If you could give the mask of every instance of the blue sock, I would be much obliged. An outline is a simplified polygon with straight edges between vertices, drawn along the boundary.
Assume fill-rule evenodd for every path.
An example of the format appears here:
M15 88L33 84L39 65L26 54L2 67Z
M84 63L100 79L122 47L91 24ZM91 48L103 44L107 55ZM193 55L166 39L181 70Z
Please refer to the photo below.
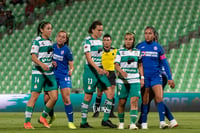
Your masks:
M160 122L161 121L165 121L165 107L163 102L159 102L161 103L157 103L157 109L159 113Z
M141 104L141 111L138 121L139 125L140 124L142 123L142 119L143 109L143 104Z
M165 115L168 119L170 121L174 119L173 115L172 114L166 104L164 104L165 110Z
M142 108L143 111L141 111L142 113L142 123L146 123L147 121L148 108L148 104L144 105L143 103Z
M70 105L65 105L65 111L68 118L69 123L70 122L73 122L73 113L72 104L68 104Z

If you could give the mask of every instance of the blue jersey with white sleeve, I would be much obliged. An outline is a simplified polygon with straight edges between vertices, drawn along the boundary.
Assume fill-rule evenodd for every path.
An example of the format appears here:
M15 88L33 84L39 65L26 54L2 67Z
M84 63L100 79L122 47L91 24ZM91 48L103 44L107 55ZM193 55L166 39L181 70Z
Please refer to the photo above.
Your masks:
M58 67L54 68L54 73L57 78L58 74L60 76L64 75L63 76L69 75L68 74L69 69L68 64L69 66L68 61L73 61L73 56L71 50L67 47L69 46L65 45L63 47L59 48L57 45L57 43L53 45L53 62L54 60L57 64L57 66Z
M154 41L149 43L148 43L145 41L140 43L137 46L137 48L141 51L142 55L142 60L144 72L144 76L147 77L151 77L152 75L161 74L161 70L162 66L163 66L167 75L169 80L173 79L172 78L170 70L169 65L165 56L165 54L163 48L162 49L161 45Z

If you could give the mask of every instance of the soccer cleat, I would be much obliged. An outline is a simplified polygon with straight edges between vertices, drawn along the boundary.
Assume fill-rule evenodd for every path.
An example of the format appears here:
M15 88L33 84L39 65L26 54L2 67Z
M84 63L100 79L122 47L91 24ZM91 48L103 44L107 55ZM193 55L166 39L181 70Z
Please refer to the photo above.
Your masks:
M160 123L160 127L161 129L165 129L168 128L168 124L167 124L163 121L161 122Z
M130 125L129 129L132 130L137 130L139 128L134 124L133 123L131 124Z
M124 129L124 123L119 123L118 129Z
M146 123L142 123L141 125L141 129L148 129L148 124Z
M72 129L76 129L76 127L73 122L69 122L68 125L69 128Z
M138 123L137 121L136 125L140 130L142 127L141 123Z
M55 121L56 117L54 114L53 116L51 116L49 121L48 124L51 125L52 125L53 121Z
M171 120L169 124L169 128L173 128L178 126L178 124L176 120L174 119L172 120Z
M34 126L33 128L30 122L26 122L28 123L24 123L24 128L27 129L34 129Z
M99 111L95 111L97 112L94 112L93 117L96 118L99 116Z
M46 119L41 116L40 115L40 119L38 119L38 122L44 125L44 127L49 128L50 128L50 127Z
M85 124L80 124L80 128L94 128L87 123L83 123Z
M111 128L117 128L117 125L113 124L110 120L105 121L103 119L101 125L103 126L107 126Z

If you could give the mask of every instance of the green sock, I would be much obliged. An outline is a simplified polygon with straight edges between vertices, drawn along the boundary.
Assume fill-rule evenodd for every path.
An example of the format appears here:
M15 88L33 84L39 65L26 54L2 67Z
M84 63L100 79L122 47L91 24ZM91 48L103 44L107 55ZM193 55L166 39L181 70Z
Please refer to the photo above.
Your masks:
M84 100L82 103L81 107L81 111L82 117L81 115L82 119L81 124L83 124L87 123L87 119L88 111L89 104L90 102Z
M114 100L110 99L107 98L105 101L105 104L104 107L105 105L104 110L104 115L103 120L105 121L109 120L109 118L112 106L112 101Z
M25 123L30 122L31 122L31 118L33 110L33 108L28 106L26 106L25 117Z
M124 115L126 114L122 113L118 113L118 116L120 123L124 123Z
M49 113L52 109L47 107L46 105L43 111L42 116L43 118L47 118L47 117Z
M130 124L135 124L137 119L138 114L138 110L130 110Z

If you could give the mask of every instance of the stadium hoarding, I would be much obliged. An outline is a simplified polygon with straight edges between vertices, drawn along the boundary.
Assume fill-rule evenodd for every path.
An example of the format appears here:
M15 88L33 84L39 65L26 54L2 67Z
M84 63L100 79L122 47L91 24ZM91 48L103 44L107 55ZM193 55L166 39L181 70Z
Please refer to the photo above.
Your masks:
M164 102L170 107L171 111L182 112L195 112L200 111L200 93L165 93L164 96ZM26 107L26 103L27 103L30 97L30 94L0 94L0 112L22 112L24 111ZM84 97L84 94L71 94L71 101L73 105L73 108L75 112L80 112L81 110L81 104ZM34 111L42 111L42 110L44 106L44 94L40 94L35 106ZM55 106L55 111L61 112L64 111L64 108L61 94L59 94L59 97L57 102ZM96 97L96 94L94 94L91 102L90 105L89 111L92 111L92 106ZM151 111L157 111L157 110L153 101L151 104ZM126 111L128 111L130 107L128 103L130 102L127 102L126 107ZM116 102L115 111L117 111L118 100L116 97ZM102 105L103 107L103 102L105 99L105 95L103 95L102 101ZM141 100L140 98L139 105L141 104Z

